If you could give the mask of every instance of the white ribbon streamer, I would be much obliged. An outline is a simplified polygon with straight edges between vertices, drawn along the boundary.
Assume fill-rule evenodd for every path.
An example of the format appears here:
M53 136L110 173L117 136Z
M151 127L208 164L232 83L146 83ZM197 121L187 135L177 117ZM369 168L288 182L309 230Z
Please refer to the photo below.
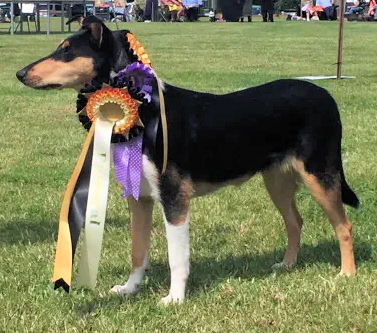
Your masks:
M114 123L104 120L99 117L96 121L96 126L94 136L94 140L92 166L90 178L87 207L85 221L85 225L84 242L81 250L81 254L80 258L77 285L83 287L87 287L91 289L95 288L98 269L101 254L101 250L104 228L108 195L111 152L110 154L111 139Z

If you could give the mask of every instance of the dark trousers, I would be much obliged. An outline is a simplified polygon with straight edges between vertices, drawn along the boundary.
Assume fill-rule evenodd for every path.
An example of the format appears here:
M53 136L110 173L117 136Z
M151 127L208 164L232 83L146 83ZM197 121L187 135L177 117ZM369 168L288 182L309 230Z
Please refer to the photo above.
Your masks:
M334 6L330 6L325 8L324 9L324 10L326 14L328 20L337 20L337 14L336 7Z
M158 0L147 0L146 3L146 5L144 13L144 20L151 20L155 21L157 20L158 8ZM152 16L153 13L153 18Z
M248 22L252 22L252 18L251 15L249 15L247 16ZM240 22L244 22L244 18L243 15L240 19Z
M192 22L196 22L198 19L199 12L199 8L197 7L191 7L186 10L186 13L188 21Z
M263 22L268 22L266 21L274 22L273 17L273 10L268 10L265 9L261 10L261 11L263 19Z

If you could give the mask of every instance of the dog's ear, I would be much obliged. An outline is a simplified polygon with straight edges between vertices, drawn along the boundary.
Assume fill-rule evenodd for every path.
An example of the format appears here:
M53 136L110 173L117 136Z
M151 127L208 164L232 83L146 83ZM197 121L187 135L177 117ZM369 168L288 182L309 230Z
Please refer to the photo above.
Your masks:
M102 43L103 30L103 25L102 23L94 22L82 28L89 30L97 46L100 48Z
M96 45L96 46L101 47L103 36L104 29L108 29L104 26L103 21L96 17L92 15L84 17L83 15L76 15L66 22L67 25L73 22L78 22L80 27L80 30L85 30L89 32L90 32Z
M100 48L102 43L104 30L108 30L108 28L104 25L103 21L96 17L92 15L84 18L83 19L81 23L81 28L82 30L86 30L90 32L96 45Z

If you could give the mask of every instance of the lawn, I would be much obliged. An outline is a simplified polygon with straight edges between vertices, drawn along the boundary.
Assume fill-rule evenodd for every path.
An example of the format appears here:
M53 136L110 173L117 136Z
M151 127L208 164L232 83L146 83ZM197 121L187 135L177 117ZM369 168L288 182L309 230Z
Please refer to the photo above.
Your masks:
M129 250L130 246L128 208L120 198L120 187L113 181L111 185L102 256L96 291L73 289L70 294L54 290L50 282L61 197L86 135L75 115L75 91L36 91L25 87L15 79L15 72L27 64L51 52L65 35L0 35L1 74L0 89L0 162L0 332L296 332L377 332L377 141L375 27L373 23L345 22L343 74L357 76L351 80L316 82L330 91L338 103L343 124L343 157L347 181L361 198L360 210L346 209L353 225L358 275L351 278L338 277L340 256L337 242L330 224L304 188L298 194L299 208L304 219L304 229L298 265L292 272L274 274L269 267L282 258L287 243L282 220L268 198L259 175L240 188L226 188L210 196L193 200L191 212L191 271L186 302L179 306L162 307L157 302L168 293L169 275L164 227L158 209L155 209L151 254L151 267L140 293L132 298L123 298L107 293L112 286L124 282L130 269ZM310 75L336 75L337 22L290 22L280 21L273 24L254 23L182 24L154 23L150 24L134 23L127 26L137 36L149 53L156 71L162 79L178 86L217 93L224 93L276 79ZM6 25L0 25L0 32L4 32Z

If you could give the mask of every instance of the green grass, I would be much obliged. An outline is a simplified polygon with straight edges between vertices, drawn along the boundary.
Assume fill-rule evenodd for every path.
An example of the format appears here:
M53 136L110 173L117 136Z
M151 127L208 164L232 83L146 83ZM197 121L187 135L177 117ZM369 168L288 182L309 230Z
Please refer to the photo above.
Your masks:
M317 82L328 89L338 102L343 123L343 155L347 180L357 193L362 203L360 210L346 209L353 223L358 275L351 278L338 278L340 258L337 241L329 223L305 189L298 194L299 207L305 223L298 267L290 273L272 274L270 266L281 259L287 242L281 218L268 199L259 176L239 188L228 188L192 202L191 252L192 261L187 300L182 306L160 307L157 302L168 292L169 275L166 244L162 220L156 208L151 253L152 267L139 294L130 300L109 295L108 290L114 285L125 281L130 268L129 251L130 243L128 209L120 198L120 190L114 181L111 185L102 256L96 291L73 289L68 295L61 291L54 291L50 282L61 197L86 134L75 117L75 93L71 91L36 91L23 86L15 79L15 72L27 64L51 52L62 39L63 35L1 35L0 166L0 331L9 332L279 332L377 332L377 235L376 231L377 201L377 132L375 54L375 35L373 23L345 23L343 74L357 76L352 80ZM182 87L220 93L228 92L275 79L308 75L336 75L337 24L330 22L279 22L273 24L254 23L250 24L130 24L129 29L133 31L147 49L156 71L162 79ZM6 30L6 25L0 25L0 32Z

